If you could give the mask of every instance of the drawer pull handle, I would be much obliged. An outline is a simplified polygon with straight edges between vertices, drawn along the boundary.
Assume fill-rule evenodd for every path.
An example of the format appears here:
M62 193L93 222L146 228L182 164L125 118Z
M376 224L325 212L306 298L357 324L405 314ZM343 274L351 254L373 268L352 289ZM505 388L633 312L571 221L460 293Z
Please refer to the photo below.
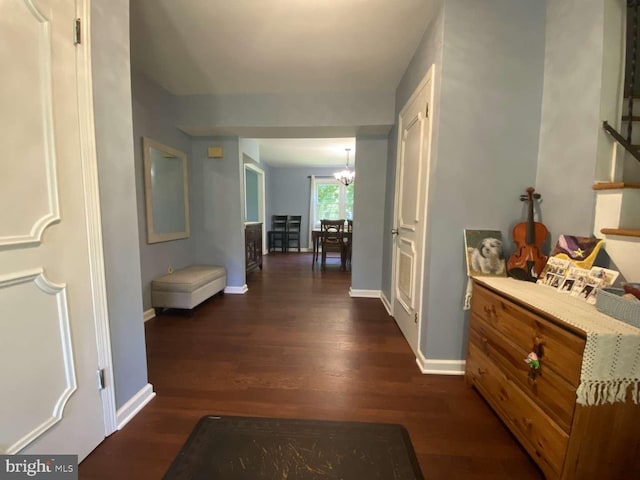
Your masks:
M533 351L540 359L543 355L543 351L544 341L542 337L540 336L535 336L533 340L534 345L533 346Z
M486 304L483 308L484 311L486 315L490 317L493 314L495 317L496 313L495 305L486 306Z

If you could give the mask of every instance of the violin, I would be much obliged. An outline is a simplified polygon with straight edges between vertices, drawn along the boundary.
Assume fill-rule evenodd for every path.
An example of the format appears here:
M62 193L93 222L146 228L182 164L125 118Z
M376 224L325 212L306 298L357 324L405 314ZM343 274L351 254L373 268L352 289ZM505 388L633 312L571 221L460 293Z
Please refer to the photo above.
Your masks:
M542 271L547 261L547 257L542 253L542 246L550 233L544 224L534 221L534 200L539 200L542 195L535 193L534 187L529 187L526 191L526 195L521 195L519 200L528 202L528 212L527 221L515 225L512 231L512 237L517 246L516 252L512 254L507 263L507 270L510 276L520 280L531 281L535 282Z

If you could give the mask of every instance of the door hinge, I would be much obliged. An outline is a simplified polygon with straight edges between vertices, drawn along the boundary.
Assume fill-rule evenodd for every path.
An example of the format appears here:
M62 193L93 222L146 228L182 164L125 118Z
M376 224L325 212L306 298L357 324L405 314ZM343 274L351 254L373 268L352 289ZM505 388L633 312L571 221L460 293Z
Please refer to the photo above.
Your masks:
M98 389L102 391L105 387L105 370L103 369L98 369L97 372L97 381Z
M416 311L414 314L414 323L416 323L417 325L418 321L418 315Z
M429 115L429 104L427 104L426 107L425 115L428 119Z
M76 45L81 44L82 37L81 34L81 20L82 19L78 18L75 20L74 35L74 44Z

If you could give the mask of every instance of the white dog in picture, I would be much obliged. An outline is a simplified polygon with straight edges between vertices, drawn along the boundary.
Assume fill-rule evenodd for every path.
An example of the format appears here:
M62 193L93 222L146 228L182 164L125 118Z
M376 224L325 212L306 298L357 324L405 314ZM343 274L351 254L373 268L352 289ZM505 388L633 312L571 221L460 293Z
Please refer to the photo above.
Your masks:
M476 248L469 248L468 250L471 255L471 267L473 271L480 272L484 274L501 275L505 269L505 264L502 247L502 241L495 238L488 237L483 239Z

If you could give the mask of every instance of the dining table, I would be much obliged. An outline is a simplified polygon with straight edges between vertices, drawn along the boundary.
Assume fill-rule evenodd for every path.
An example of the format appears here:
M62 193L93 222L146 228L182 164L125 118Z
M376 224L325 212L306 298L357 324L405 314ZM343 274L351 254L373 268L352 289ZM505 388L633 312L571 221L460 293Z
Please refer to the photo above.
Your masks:
M315 230L315 228L312 232L312 245L313 249L312 262L312 268L314 268L318 258L319 254L320 246L321 242L321 238L325 235L335 236L337 234L334 232L324 232L320 230ZM343 231L342 233L343 239L347 241L349 245L351 245L352 239L352 232L348 231ZM346 254L342 260L341 265L342 269L346 269Z

